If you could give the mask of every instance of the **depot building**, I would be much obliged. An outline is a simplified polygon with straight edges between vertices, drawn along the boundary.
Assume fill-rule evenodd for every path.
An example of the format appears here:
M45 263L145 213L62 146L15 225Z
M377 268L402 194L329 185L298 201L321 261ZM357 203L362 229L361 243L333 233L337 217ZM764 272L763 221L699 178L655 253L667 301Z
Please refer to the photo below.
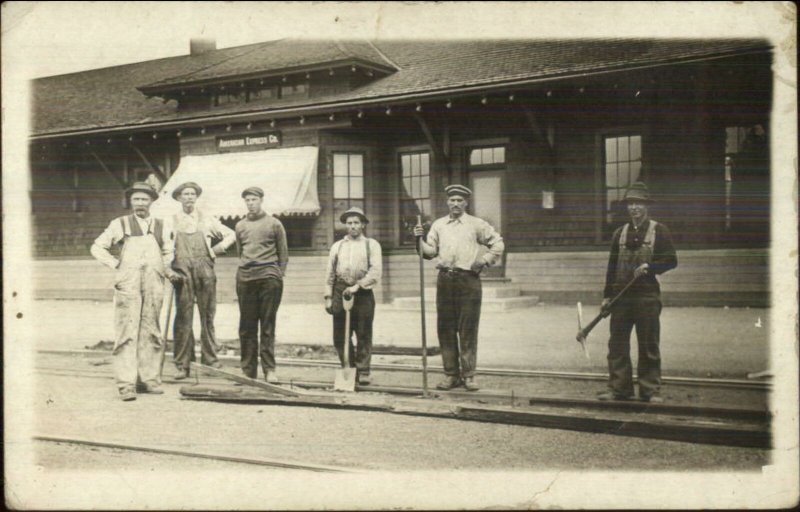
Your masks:
M600 299L611 233L627 218L620 201L629 183L645 180L655 200L650 215L669 226L679 253L679 268L663 277L664 302L675 304L767 305L770 198L769 138L772 94L771 47L763 40L600 39L596 40L436 41L273 41L219 50L210 40L192 40L187 55L33 80L33 130L29 140L37 298L111 298L111 275L89 257L89 246L111 219L125 212L123 190L135 181L149 180L162 188L152 210L166 216L180 207L169 195L180 182L195 181L204 188L198 206L231 226L246 213L240 191L254 185L265 189L264 207L286 226L291 258L283 296L286 302L321 301L328 248L345 233L338 216L353 205L364 208L370 219L367 233L384 247L384 277L377 296L383 302L418 293L418 264L410 229L420 215L426 222L447 214L444 186L459 182L473 189L470 212L489 221L503 235L507 249L502 262L483 276L489 286L513 287L520 296L557 302ZM217 261L220 300L233 300L236 257L234 253ZM432 261L425 265L429 284L436 274Z

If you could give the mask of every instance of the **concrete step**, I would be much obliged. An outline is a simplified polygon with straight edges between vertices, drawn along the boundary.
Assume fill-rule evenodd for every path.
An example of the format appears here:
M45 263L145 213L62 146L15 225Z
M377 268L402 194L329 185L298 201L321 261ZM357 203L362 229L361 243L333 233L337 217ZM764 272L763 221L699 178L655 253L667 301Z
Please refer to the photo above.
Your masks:
M539 301L538 296L530 295L513 297L497 298L487 298L484 294L481 307L482 312L490 311L494 312L533 307L537 305ZM403 297L394 299L392 304L394 309L405 311L420 311L420 305L419 297ZM435 312L436 306L435 301L428 301L426 298L426 311Z
M489 299L498 299L518 297L521 296L521 291L518 287L510 286L484 286L481 293L484 300ZM425 289L425 299L427 303L435 304L436 298L436 287L429 287ZM414 300L419 301L419 296L414 296L412 297L403 297L395 298L395 300L406 299L412 298Z

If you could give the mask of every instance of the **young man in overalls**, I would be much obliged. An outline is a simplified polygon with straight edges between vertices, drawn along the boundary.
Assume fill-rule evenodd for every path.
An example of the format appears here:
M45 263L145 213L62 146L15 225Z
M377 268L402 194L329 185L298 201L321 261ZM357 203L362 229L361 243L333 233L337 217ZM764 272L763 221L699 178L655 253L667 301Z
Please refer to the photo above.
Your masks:
M660 395L661 375L660 338L660 314L662 307L660 299L660 286L655 276L677 267L677 257L669 231L666 226L649 218L648 205L652 203L646 184L635 181L626 192L624 199L631 221L615 231L612 239L604 292L603 309L632 279L637 280L615 305L611 312L608 360L609 373L608 390L598 395L599 400L625 400L633 398L634 392L630 351L630 337L635 325L638 344L638 360L637 371L640 399L647 402L663 402Z
M195 342L192 328L195 299L197 303L201 324L201 364L216 367L221 366L218 360L214 324L216 308L216 278L214 267L216 256L225 252L235 241L235 234L233 230L225 226L216 218L206 215L195 207L197 200L202 193L202 188L195 182L187 182L178 186L172 193L172 197L181 203L183 210L173 216L172 223L175 239L175 256L171 267L183 278L176 286L176 313L174 325L174 363L177 369L175 380L185 379L189 375L190 363L195 360L194 348Z
M125 192L133 214L114 219L91 247L91 253L98 261L116 270L114 299L116 336L114 351L114 371L120 396L123 401L135 400L137 391L161 395L161 372L166 341L162 337L159 321L164 295L164 279L178 280L178 276L170 267L173 257L173 244L172 235L161 220L150 216L150 205L159 195L148 183L138 182ZM122 244L119 260L110 253L111 246Z
M381 279L382 271L382 253L380 243L363 235L363 230L369 222L362 208L352 207L340 216L340 220L347 228L347 235L333 244L330 250L326 274L326 281L324 298L326 311L333 316L333 342L342 363L344 363L344 351L347 344L350 364L357 368L358 383L365 386L371 382L370 369L375 301L373 289ZM345 293L353 296L354 300L352 309L350 331L345 342L346 314L342 306L342 296ZM351 337L355 331L358 349L354 351Z

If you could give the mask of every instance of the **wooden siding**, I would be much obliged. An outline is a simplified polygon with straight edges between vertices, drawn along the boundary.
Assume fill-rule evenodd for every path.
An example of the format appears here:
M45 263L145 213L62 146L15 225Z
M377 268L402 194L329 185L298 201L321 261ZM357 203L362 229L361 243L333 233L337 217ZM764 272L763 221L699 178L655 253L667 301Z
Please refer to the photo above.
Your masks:
M679 250L679 267L660 277L663 304L675 306L696 306L767 307L770 302L768 262L768 251L760 249L735 249L729 250ZM580 300L586 305L597 305L601 300L608 254L604 251L586 252L558 252L512 253L508 255L506 276L511 280L510 285L519 288L524 295L536 295L545 302L573 304ZM78 299L111 300L112 294L113 272L92 259L75 260L37 260L33 261L34 277L34 297L41 299ZM291 257L285 282L283 300L287 303L321 303L324 287L324 275L327 256L312 256L296 255ZM384 257L384 275L382 283L376 290L376 300L387 304L395 297L417 296L419 292L419 264L416 254L398 254ZM218 301L225 302L235 301L235 277L237 258L223 257L217 261ZM437 274L433 261L425 261L425 287L435 287Z

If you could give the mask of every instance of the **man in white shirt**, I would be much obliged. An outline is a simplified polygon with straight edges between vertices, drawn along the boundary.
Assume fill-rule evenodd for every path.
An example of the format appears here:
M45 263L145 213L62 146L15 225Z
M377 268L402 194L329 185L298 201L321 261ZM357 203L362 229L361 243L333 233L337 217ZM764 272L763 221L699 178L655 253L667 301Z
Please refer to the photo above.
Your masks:
M216 308L216 278L214 267L216 256L224 253L235 241L235 232L213 217L206 215L195 207L197 200L202 193L202 188L195 182L187 182L178 186L172 193L172 197L181 203L183 209L172 217L175 240L175 257L171 267L183 278L176 286L176 313L174 325L174 363L177 369L175 379L180 380L188 377L191 362L195 360L194 348L195 340L192 329L194 306L196 300L201 322L201 364L216 367L221 366L218 360L214 324Z
M342 295L353 296L354 300L352 309L350 330L347 334L347 347L350 364L357 369L358 383L364 385L371 383L370 368L372 341L372 330L375 311L375 302L373 289L382 277L382 257L380 243L363 235L363 231L368 223L368 219L361 208L353 207L340 216L340 221L347 226L348 234L331 247L326 273L325 298L326 311L333 316L333 341L343 365L344 362L345 332L346 315L342 306ZM356 333L357 351L352 346L352 333Z
M477 357L478 331L482 298L482 287L479 275L483 269L493 264L501 257L505 247L502 237L486 221L465 213L472 191L463 185L450 185L445 188L448 199L449 215L438 219L432 224L426 240L421 238L419 246L427 260L438 256L437 301L437 330L446 378L436 388L447 390L462 385L471 392L479 389L474 379ZM424 227L418 224L414 230L415 236L424 237ZM484 246L488 249L483 255L479 255L479 246Z
M89 251L97 260L116 271L114 300L116 337L114 351L114 370L119 394L123 401L136 400L136 391L161 395L161 375L165 346L159 323L164 294L164 277L177 281L179 277L171 268L173 253L173 239L171 231L165 227L162 220L150 216L150 205L159 195L148 183L138 182L125 192L133 214L115 218L94 243ZM111 254L110 249L117 244L122 245L119 260Z

